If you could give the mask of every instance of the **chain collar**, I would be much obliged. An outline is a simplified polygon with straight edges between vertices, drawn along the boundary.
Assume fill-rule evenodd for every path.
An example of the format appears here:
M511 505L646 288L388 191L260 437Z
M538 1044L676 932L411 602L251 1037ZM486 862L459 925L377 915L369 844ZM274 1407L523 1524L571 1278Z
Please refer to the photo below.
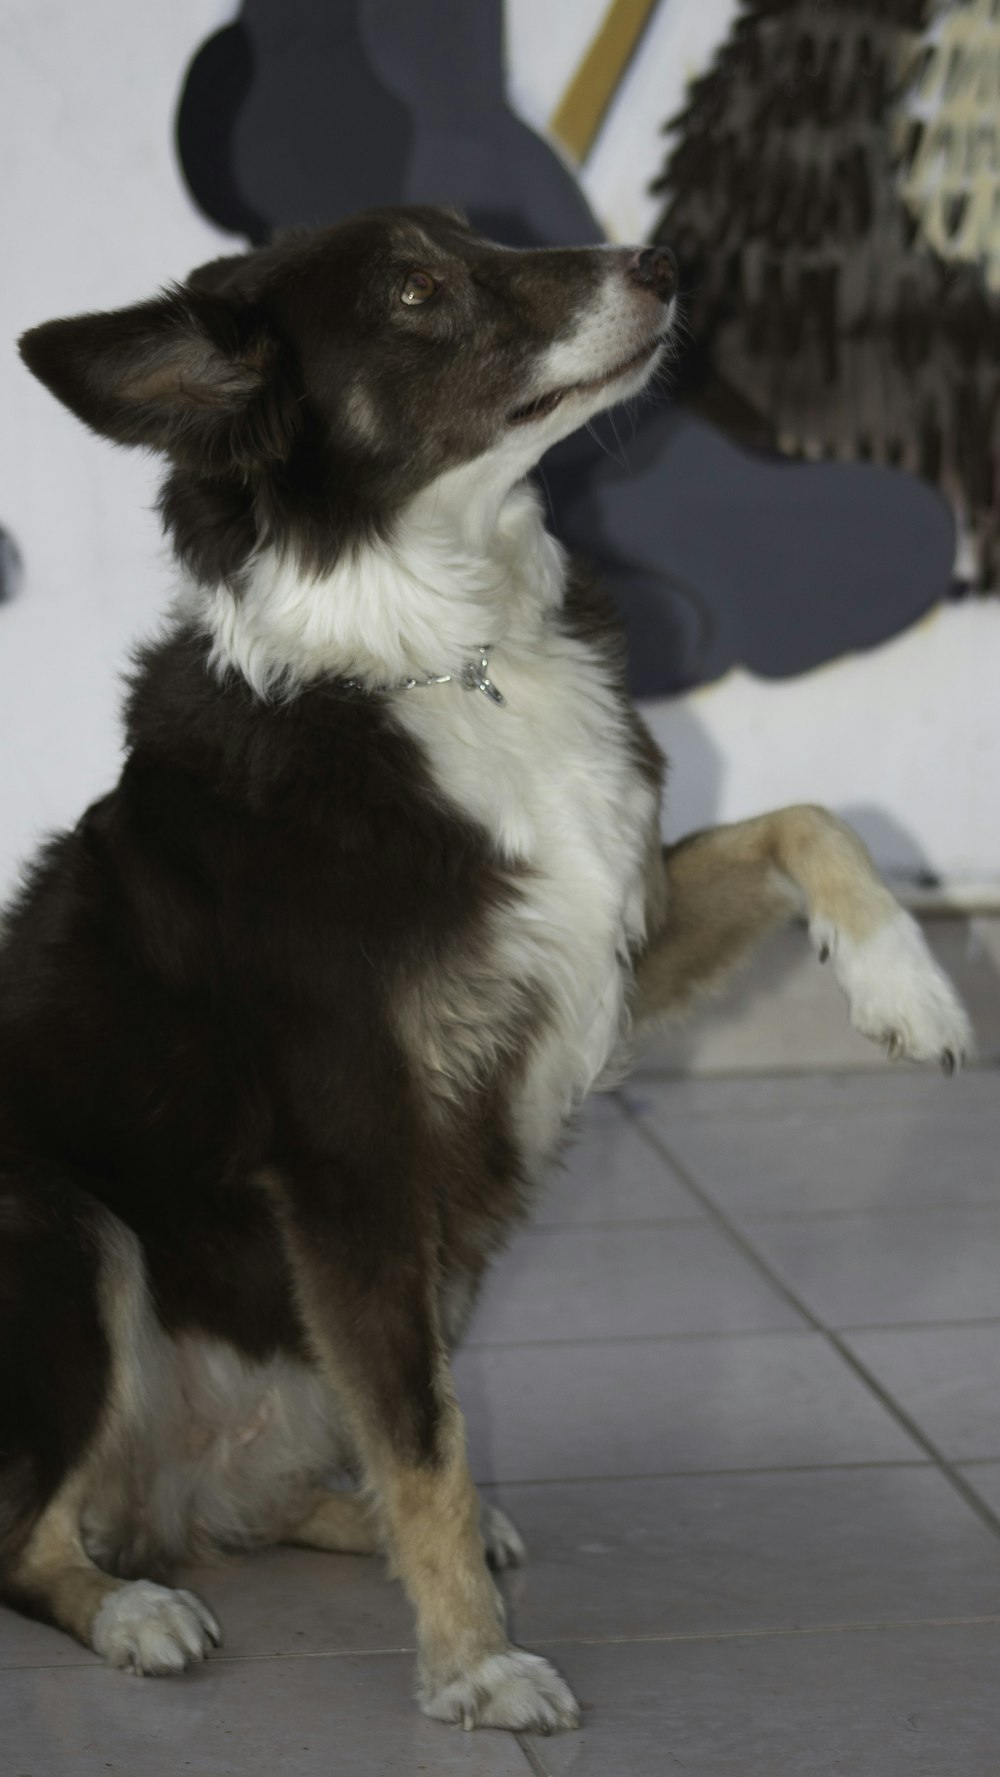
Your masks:
M459 683L466 689L480 691L498 705L505 704L505 698L489 677L489 656L494 645L489 643L478 646L475 659L464 664L457 674L431 675L422 678L412 677L391 685L374 688L379 691L409 690L453 682ZM357 690L362 689L357 680L350 679L343 682L350 688Z

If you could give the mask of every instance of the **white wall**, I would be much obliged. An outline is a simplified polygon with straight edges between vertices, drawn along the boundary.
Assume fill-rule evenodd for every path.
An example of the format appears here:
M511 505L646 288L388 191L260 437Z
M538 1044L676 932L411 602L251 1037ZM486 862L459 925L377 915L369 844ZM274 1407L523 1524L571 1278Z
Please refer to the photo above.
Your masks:
M822 800L851 820L887 871L904 879L929 868L953 882L1000 888L1000 599L945 607L879 649L835 662L795 680L765 681L738 669L719 684L646 710L655 732L674 761L667 815L667 833L677 835L711 819L729 820L788 802Z
M107 0L5 0L0 28L0 213L4 248L0 295L0 519L24 554L25 576L20 596L0 610L0 894L41 831L74 821L88 801L110 784L117 772L120 677L131 638L149 630L164 600L169 578L153 504L157 481L156 465L89 435L21 366L12 342L26 327L56 315L123 304L146 295L231 241L205 223L188 199L170 152L170 124L184 67L196 45L236 10L224 0L173 0L166 6Z

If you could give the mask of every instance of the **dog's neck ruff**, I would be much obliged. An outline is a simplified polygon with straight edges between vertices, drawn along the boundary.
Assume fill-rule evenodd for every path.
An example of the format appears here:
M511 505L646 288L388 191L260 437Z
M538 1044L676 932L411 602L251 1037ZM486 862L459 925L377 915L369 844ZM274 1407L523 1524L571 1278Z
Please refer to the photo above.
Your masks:
M458 673L450 673L412 677L378 688L382 692L400 690L405 691L456 682L460 683L465 689L478 690L486 695L497 705L504 705L506 700L489 675L489 658L494 644L488 643L479 646L476 651L476 658L464 664ZM364 689L356 679L349 679L344 681L349 689Z
M241 590L194 587L179 609L210 635L212 668L221 676L237 671L263 699L284 698L318 679L377 695L452 681L500 703L488 666L491 649L535 650L564 596L566 567L563 550L545 527L538 495L525 481L508 488L509 463L481 459L432 483L398 516L388 535L347 551L327 574L302 573L292 555L265 548L248 568Z

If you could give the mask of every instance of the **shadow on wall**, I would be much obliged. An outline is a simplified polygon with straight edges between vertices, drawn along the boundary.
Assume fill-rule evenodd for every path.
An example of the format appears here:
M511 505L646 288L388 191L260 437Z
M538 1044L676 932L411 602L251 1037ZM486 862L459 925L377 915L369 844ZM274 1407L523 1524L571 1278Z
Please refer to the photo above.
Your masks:
M688 701L671 701L656 708L654 725L657 740L667 754L667 777L665 797L665 830L668 841L673 842L690 833L718 823L725 767L722 753Z
M936 887L941 880L924 852L907 829L880 807L861 804L847 806L839 811L877 859L882 870L895 880L919 887Z
M689 701L678 700L659 703L652 721L657 739L666 753L668 765L665 804L665 839L671 844L692 833L718 824L720 817L726 759ZM900 892L907 888L932 889L940 885L940 876L910 830L885 809L875 804L840 805L836 812L864 842L880 869ZM763 806L752 813L770 812Z
M712 680L738 662L767 677L792 676L846 652L876 646L912 623L947 593L954 554L954 522L943 500L911 475L867 465L795 464L736 445L713 426L678 408L648 405L634 413L624 464L615 426L606 420L548 455L543 472L555 529L569 547L589 557L619 598L629 629L632 691L660 696ZM430 11L405 0L246 0L236 21L201 47L189 69L178 111L178 150L194 198L217 225L260 242L281 225L332 221L364 207L399 202L458 203L483 231L514 245L588 243L604 238L572 173L546 142L510 112L504 91L502 0L439 0Z
M20 553L8 531L0 526L0 604L15 596L20 587L22 576L22 562Z

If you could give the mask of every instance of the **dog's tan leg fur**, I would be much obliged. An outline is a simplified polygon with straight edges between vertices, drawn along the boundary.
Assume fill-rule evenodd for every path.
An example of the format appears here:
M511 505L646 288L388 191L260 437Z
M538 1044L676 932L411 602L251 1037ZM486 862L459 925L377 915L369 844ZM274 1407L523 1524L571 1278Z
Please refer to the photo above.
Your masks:
M418 1265L419 1232L399 1240L399 1248L359 1286L360 1263L346 1262L342 1244L329 1245L310 1223L310 1199L299 1180L270 1170L259 1176L278 1210L298 1301L318 1362L327 1374L349 1423L374 1507L377 1534L415 1609L418 1652L418 1697L425 1714L469 1727L488 1726L547 1731L577 1725L576 1705L568 1688L549 1662L511 1646L505 1633L502 1605L489 1571L481 1523L482 1509L467 1462L464 1421L456 1399L439 1317L433 1259ZM305 1522L315 1529L316 1513Z
M101 1571L88 1557L80 1536L79 1511L86 1478L85 1468L64 1485L39 1518L6 1583L7 1596L29 1615L53 1622L99 1654L111 1665L149 1674L175 1674L204 1657L222 1638L217 1622L202 1601L190 1592L171 1589L147 1580L125 1581Z
M358 1493L325 1493L319 1494L310 1513L283 1538L287 1544L334 1553L384 1554L388 1552L385 1534L379 1523L377 1509ZM488 1564L497 1571L522 1564L526 1555L523 1542L516 1528L499 1508L479 1500L479 1521Z
M145 1579L123 1580L100 1569L86 1553L80 1519L92 1487L107 1483L95 1480L101 1460L128 1421L139 1355L135 1334L138 1297L142 1284L136 1240L109 1216L95 1227L103 1255L98 1298L111 1359L104 1413L81 1459L38 1515L4 1574L4 1595L26 1614L56 1624L103 1657L110 1665L146 1674L178 1674L221 1641L220 1628L205 1604L193 1594Z
M343 1492L322 1494L317 1500L310 1514L282 1539L288 1544L334 1553L376 1554L384 1551L384 1542L380 1536L375 1511L360 1495Z
M765 935L803 914L821 960L832 958L837 979L847 995L855 1027L891 1050L921 1060L939 1059L950 1072L972 1045L968 1022L953 990L931 956L916 925L881 880L864 845L844 823L820 807L801 805L694 835L662 851L662 866L667 884L664 923L637 967L637 1021L682 1015L699 998L717 987Z
M94 1620L104 1600L125 1583L98 1569L87 1555L80 1538L79 1517L82 1477L78 1476L67 1482L39 1518L10 1576L12 1594L32 1603L34 1614L46 1618L85 1644L90 1646Z
M446 1408L442 1426L440 1463L434 1468L411 1466L388 1454L381 1464L380 1501L390 1530L393 1566L416 1606L422 1659L433 1687L453 1681L472 1666L507 1647L501 1602L488 1571L480 1528L480 1506L465 1455L464 1423L456 1402Z
M441 1415L438 1461L432 1465L406 1462L389 1446L367 1440L366 1465L377 1495L379 1516L385 1524L392 1571L401 1580L417 1614L419 1697L424 1712L438 1719L473 1726L543 1729L574 1726L578 1717L570 1691L547 1661L511 1646L505 1632L503 1606L487 1568L481 1506L466 1459L464 1422L446 1373L440 1381L445 1405Z

